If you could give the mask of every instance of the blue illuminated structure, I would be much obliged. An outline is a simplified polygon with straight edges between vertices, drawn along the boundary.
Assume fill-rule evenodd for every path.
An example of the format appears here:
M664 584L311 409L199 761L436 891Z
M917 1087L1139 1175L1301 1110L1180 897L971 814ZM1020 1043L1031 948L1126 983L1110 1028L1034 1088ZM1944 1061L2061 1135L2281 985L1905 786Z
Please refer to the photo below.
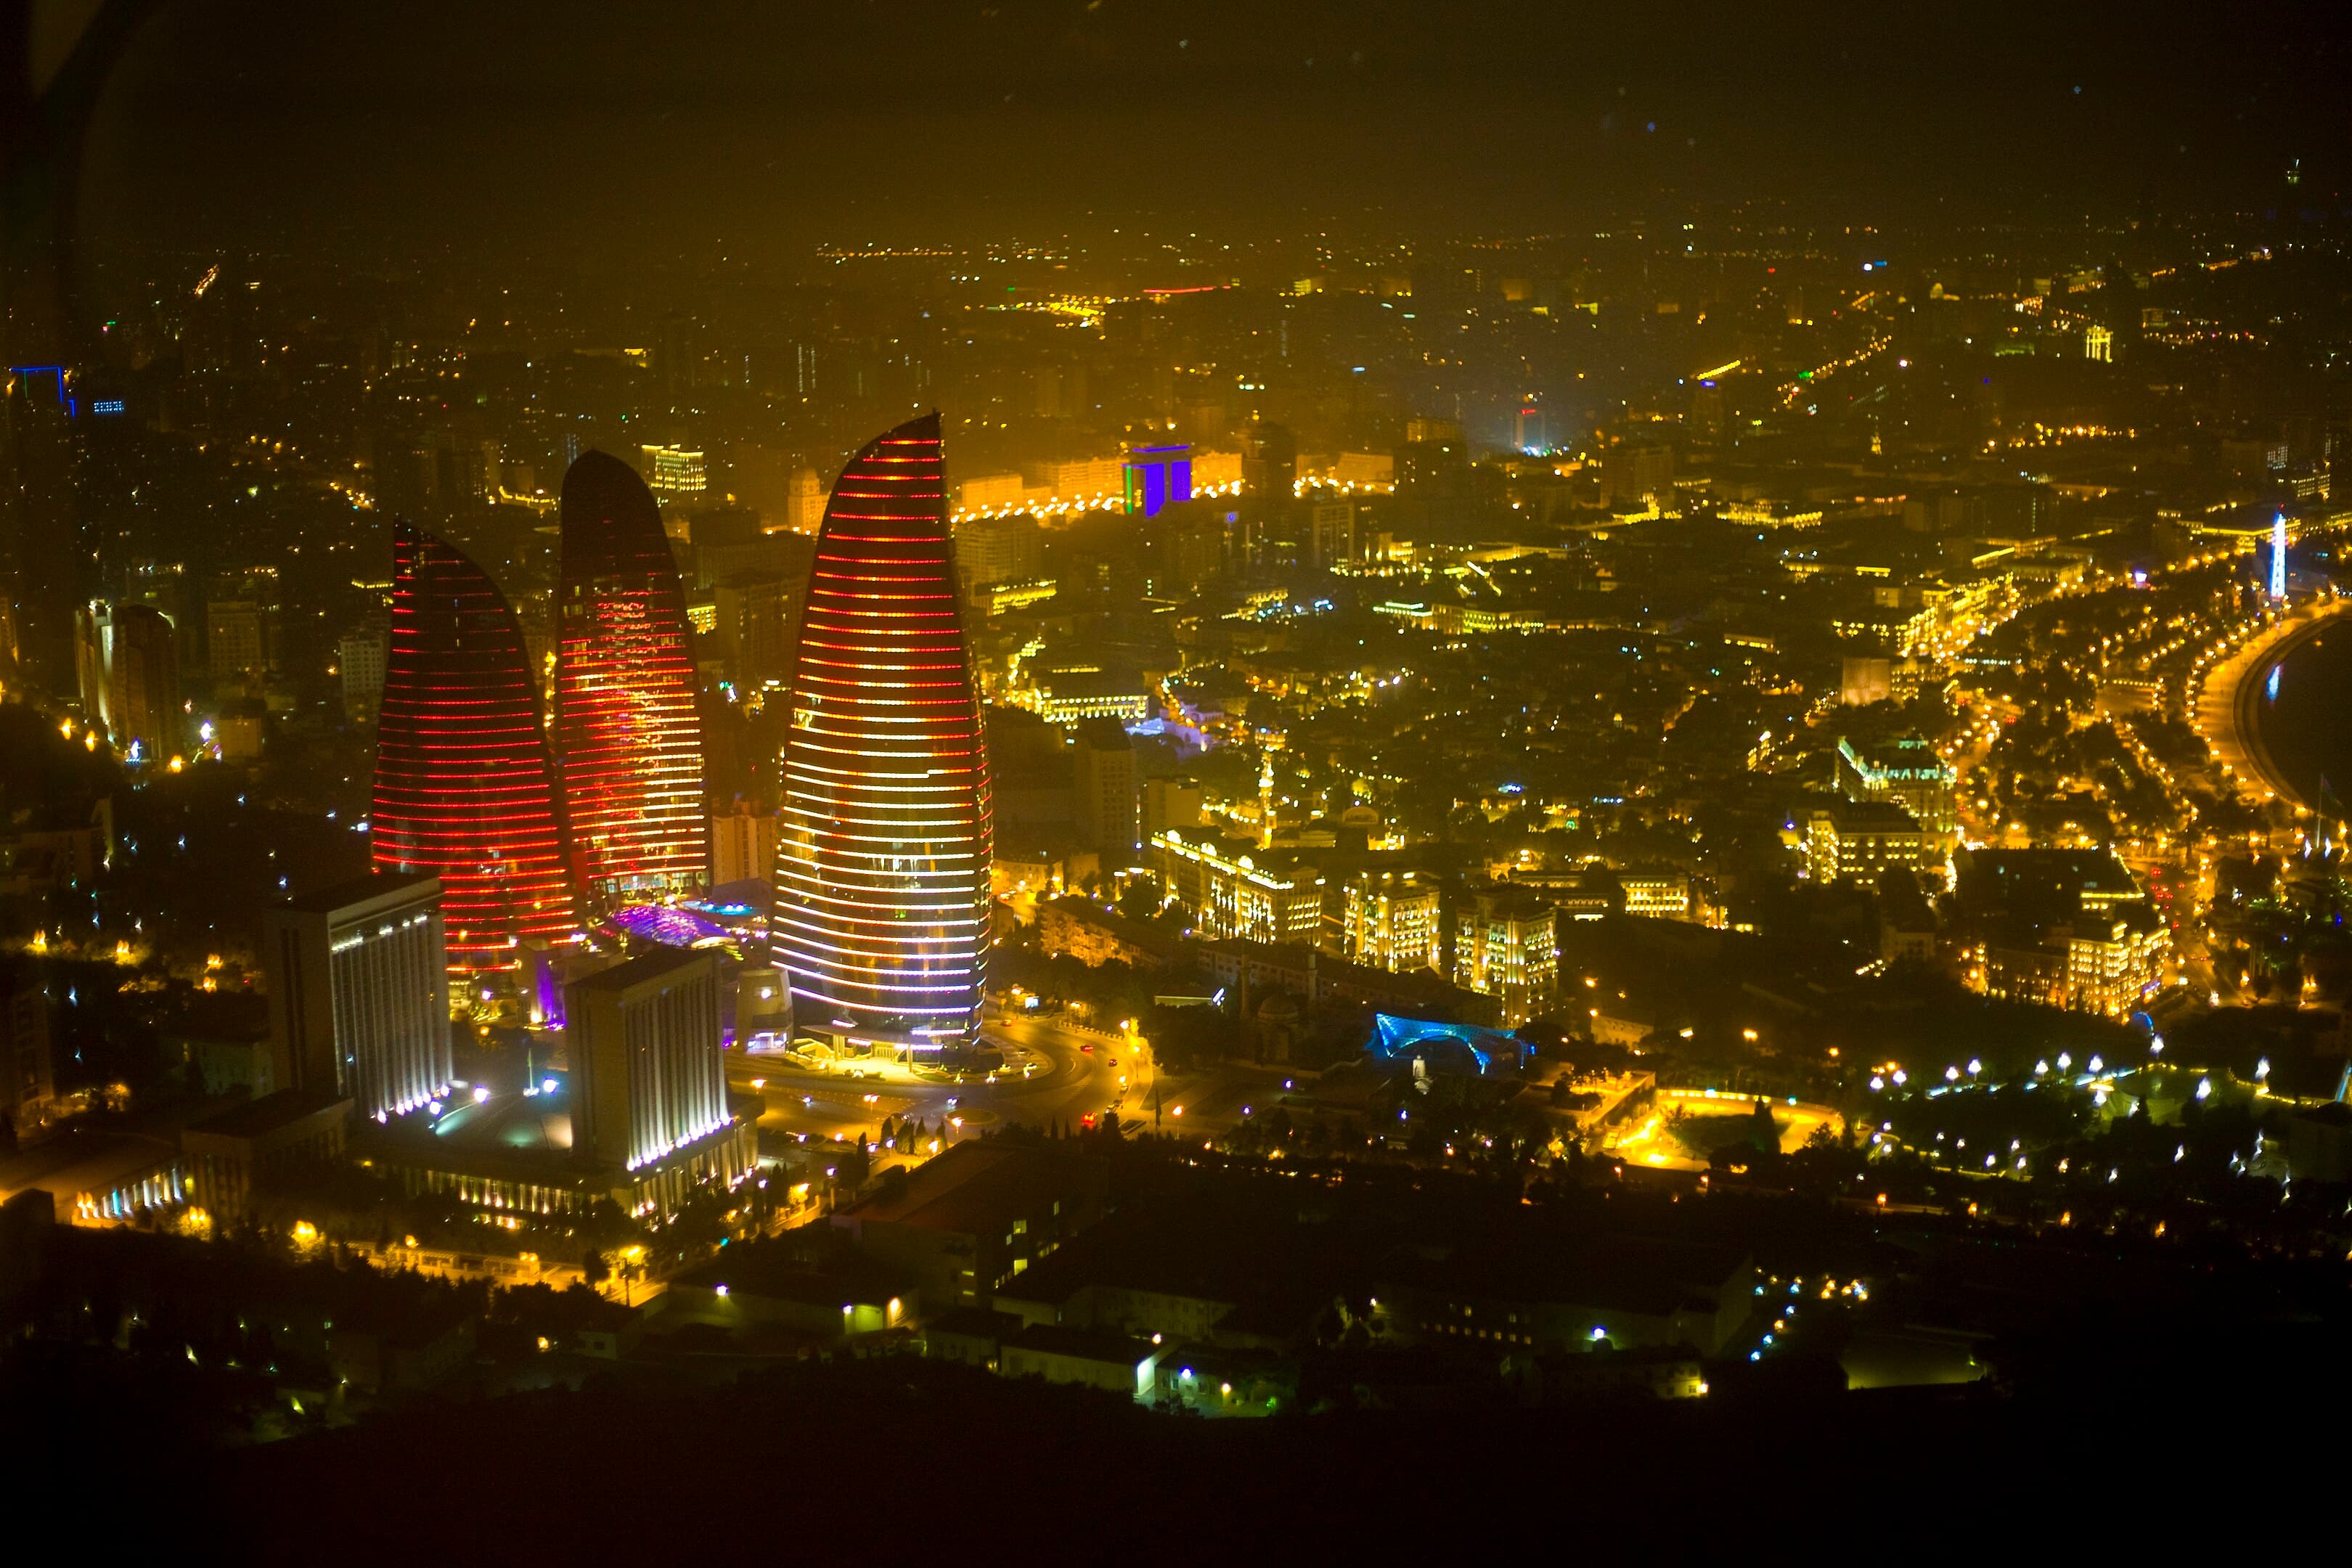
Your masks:
M48 374L54 376L58 405L63 407L69 418L78 415L77 401L66 395L66 368L60 364L44 365L9 366L6 374L12 376L31 376ZM118 406L113 412L121 412Z
M1154 517L1168 505L1191 500L1192 492L1191 447L1184 444L1129 447L1124 469L1125 510Z
M2269 595L2273 600L2283 600L2286 594L2287 523L2283 512L2275 516L2272 530Z
M1413 1019L1381 1014L1375 1016L1375 1033L1366 1053L1378 1059L1404 1063L1421 1058L1432 1070L1464 1069L1481 1075L1490 1073L1498 1058L1517 1067L1533 1049L1509 1031L1484 1026Z

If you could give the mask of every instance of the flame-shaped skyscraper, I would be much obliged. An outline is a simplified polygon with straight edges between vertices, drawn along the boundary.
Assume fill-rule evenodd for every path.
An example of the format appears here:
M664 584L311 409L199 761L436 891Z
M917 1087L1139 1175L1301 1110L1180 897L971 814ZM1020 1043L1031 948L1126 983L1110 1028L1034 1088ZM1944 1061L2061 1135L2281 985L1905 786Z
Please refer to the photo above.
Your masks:
M463 552L404 522L395 522L390 632L370 822L373 861L378 869L439 878L449 966L454 973L513 969L523 940L562 940L572 928L573 906L559 829L553 770L541 722L529 654L515 612L487 574Z
M793 986L799 1026L916 1046L966 1046L977 1038L990 931L991 781L974 673L957 592L938 417L935 413L879 436L853 458L834 489L818 536L793 674L791 727L783 753L775 943Z
M562 772L567 820L578 889L593 910L689 893L707 881L709 858L701 724L696 703L696 671L683 591L656 503L643 481L620 459L590 450L571 465L562 492L555 740Z

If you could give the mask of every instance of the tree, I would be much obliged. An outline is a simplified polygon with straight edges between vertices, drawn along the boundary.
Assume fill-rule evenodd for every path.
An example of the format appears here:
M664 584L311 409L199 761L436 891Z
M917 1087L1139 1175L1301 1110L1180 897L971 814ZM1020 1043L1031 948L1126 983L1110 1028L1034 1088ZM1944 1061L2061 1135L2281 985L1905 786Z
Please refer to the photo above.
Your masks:
M583 1279L590 1288L598 1289L612 1277L611 1268L604 1253L592 1243L585 1251L583 1267Z

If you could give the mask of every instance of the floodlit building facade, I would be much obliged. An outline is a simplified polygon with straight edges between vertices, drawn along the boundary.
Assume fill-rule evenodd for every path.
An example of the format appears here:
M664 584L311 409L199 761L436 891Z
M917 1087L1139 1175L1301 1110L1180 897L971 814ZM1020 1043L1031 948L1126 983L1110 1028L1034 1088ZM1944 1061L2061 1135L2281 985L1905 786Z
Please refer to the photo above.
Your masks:
M1498 888L1473 892L1459 911L1455 940L1455 983L1466 989L1498 998L1506 1026L1515 1026L1540 1014L1550 1003L1557 990L1558 955L1555 910L1542 900L1519 889Z
M721 1033L717 959L708 952L662 949L574 982L567 988L565 1036L572 1081L573 1148L587 1160L632 1171L654 1163L726 1128L730 1122L721 1065Z
M1200 937L1213 941L1234 937L1260 942L1316 944L1322 931L1322 881L1317 876L1258 866L1253 855L1232 855L1204 835L1189 836L1172 829L1155 835L1150 845L1164 892L1183 907Z
M275 1081L280 1088L315 1098L348 1099L358 1114L381 1120L415 1109L446 1094L454 1070L441 884L430 877L378 875L289 901L266 911L264 951Z
M791 687L791 727L784 750L777 864L776 953L791 975L797 1017L919 1047L969 1045L978 1035L990 932L989 876L992 839L989 762L949 532L939 422L936 413L898 426L862 448L835 485L817 541Z
M1393 972L1439 968L1442 939L1439 889L1409 873L1367 873L1348 884L1344 890L1343 955L1354 962Z
M174 626L163 612L146 604L98 602L78 612L76 652L84 717L104 724L113 744L128 752L135 746L147 761L163 761L184 744L185 720L181 708L179 671Z

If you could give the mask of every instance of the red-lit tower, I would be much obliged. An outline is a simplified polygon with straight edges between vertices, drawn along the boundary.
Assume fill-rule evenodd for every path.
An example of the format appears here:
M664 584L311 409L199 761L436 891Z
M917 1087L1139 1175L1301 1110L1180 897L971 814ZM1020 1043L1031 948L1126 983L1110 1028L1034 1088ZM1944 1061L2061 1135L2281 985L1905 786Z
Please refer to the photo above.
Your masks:
M961 620L948 521L939 421L935 414L890 430L856 454L835 488L819 532L792 682L792 724L783 754L775 944L791 981L801 1026L823 1030L841 1020L868 1036L957 1047L977 1037L990 929L991 783L972 666Z
M450 545L404 522L395 522L390 641L378 725L378 751L371 814L372 856L377 869L439 877L450 969L464 973L512 969L527 939L562 940L573 927L573 903L563 857L553 770L539 716L536 687L520 625L508 602L478 565Z
M691 892L707 881L709 856L701 726L696 704L696 674L683 592L655 500L640 479L620 460L593 450L572 463L562 486L555 731L577 886L588 905L599 909Z

